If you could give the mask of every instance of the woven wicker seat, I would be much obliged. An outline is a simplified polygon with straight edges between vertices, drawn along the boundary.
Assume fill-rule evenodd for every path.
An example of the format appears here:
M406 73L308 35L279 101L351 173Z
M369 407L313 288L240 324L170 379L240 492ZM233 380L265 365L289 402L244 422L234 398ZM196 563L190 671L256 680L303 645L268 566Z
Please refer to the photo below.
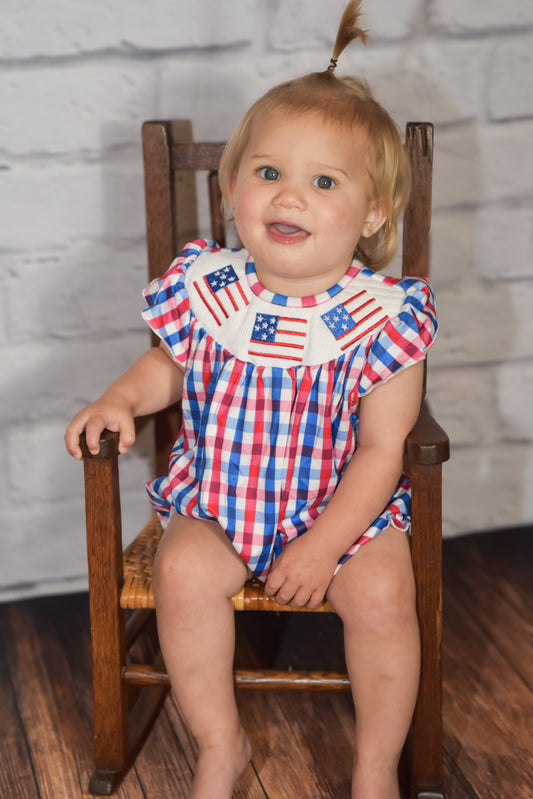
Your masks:
M124 551L124 582L120 596L120 606L125 609L147 608L156 609L152 587L152 565L162 532L161 526L155 514L146 526Z
M90 794L109 794L114 790L144 740L164 698L169 683L159 653L148 663L133 661L130 648L137 640L136 655L142 649L141 641L148 640L146 651L157 651L153 619L152 563L162 531L155 515L123 553L122 547L118 465L118 434L104 431L98 456L84 450L94 692L95 770L90 782ZM417 424L406 441L406 470L413 482L412 553L422 645L421 683L410 738L411 797L440 797L442 777L441 671L440 660L441 608L441 465L449 456L448 440L424 404ZM184 242L197 237L195 169L206 171L212 219L212 237L224 247L225 237L216 172L223 144L192 144L188 123L148 122L143 129L149 280L163 274ZM415 122L407 127L407 144L413 168L413 195L404 216L403 254L404 274L427 276L431 194L432 126ZM237 686L254 687L343 689L350 686L346 674L327 672L269 672L265 670L245 670L234 673ZM170 449L179 427L179 409L174 408L155 416L156 474L166 473ZM263 584L253 579L232 599L236 610L293 610L264 595ZM332 612L325 601L317 611Z

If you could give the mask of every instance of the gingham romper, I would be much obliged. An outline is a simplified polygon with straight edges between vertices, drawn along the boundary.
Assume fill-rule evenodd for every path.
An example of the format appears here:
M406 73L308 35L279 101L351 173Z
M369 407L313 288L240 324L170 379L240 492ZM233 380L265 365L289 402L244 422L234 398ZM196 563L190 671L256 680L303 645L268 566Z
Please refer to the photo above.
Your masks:
M219 249L213 242L198 240L187 245L162 278L154 280L144 292L147 305L142 315L185 371L182 430L173 448L167 474L147 484L148 493L164 527L174 512L191 517L217 520L254 574L265 580L273 561L290 540L306 531L330 499L348 461L357 448L358 400L404 367L421 360L436 335L437 326L432 292L426 281L413 278L396 279L376 274L356 260L338 284L318 296L293 298L271 293L259 283L251 256L244 250ZM389 525L408 532L410 521L409 481L403 476L385 510L338 562L345 562L359 547Z

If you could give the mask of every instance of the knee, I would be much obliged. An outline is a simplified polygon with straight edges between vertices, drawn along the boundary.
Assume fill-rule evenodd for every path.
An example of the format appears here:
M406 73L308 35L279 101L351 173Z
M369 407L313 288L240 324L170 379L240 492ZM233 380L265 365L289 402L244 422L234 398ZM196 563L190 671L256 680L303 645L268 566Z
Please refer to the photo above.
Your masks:
M355 625L360 633L376 633L388 636L416 623L416 607L414 577L411 570L398 569L396 564L385 562L362 577L360 573L356 584L350 587L344 596L337 597L336 608L345 625Z
M242 588L247 576L246 567L227 540L221 538L213 529L212 525L207 527L197 520L180 520L172 528L169 526L162 539L154 559L152 579L156 605L165 602L177 606L185 606L192 603L203 605L207 602L228 599Z
M365 609L370 624L377 626L388 634L412 624L416 617L416 609L414 579L411 573L406 574L397 570L384 568L382 572L376 575L368 588L368 597L365 604Z
M156 553L153 564L152 577L153 588L156 599L168 596L172 596L175 601L179 601L180 597L190 595L191 591L195 591L197 586L201 583L201 573L195 566L197 562L192 553L187 551L190 547L183 546L175 541L169 542L163 540Z

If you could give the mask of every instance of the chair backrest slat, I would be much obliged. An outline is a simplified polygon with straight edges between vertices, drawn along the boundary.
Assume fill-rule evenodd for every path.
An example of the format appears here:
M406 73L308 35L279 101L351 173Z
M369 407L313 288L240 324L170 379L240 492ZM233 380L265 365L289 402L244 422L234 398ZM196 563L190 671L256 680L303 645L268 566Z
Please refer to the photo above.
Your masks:
M186 169L212 171L217 171L225 143L196 142L194 143L174 143L171 148L170 159L172 169Z
M142 129L147 246L149 279L151 280L159 276L167 269L175 255L175 236L176 220L169 153L169 141L171 134L170 123L162 122L146 122Z
M432 193L433 131L433 125L429 123L410 122L406 128L406 147L411 169L412 186L409 201L404 213L403 222L402 274L408 276L428 277L430 266L429 259Z

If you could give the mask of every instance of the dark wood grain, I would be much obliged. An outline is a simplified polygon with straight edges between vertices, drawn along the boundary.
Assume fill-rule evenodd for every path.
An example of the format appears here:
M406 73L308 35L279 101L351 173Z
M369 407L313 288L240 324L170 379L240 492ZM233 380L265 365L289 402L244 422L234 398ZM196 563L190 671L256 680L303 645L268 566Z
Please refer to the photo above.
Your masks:
M172 167L175 169L210 171L217 171L225 144L223 143L198 142L193 145L183 142L173 144L170 155Z
M12 660L11 653L14 647L14 631L11 626L9 612L13 606L5 606L0 616L0 733L2 744L2 757L0 761L0 797L9 796L13 799L40 799L39 789L32 766L30 750L25 730L25 720L21 717L17 693L18 683L12 681L11 672L16 665L16 658Z
M444 605L444 652L445 762L454 786L469 785L469 793L461 793L458 786L446 799L475 796L481 799L523 799L533 796L533 689L532 683L533 641L533 592L531 588L531 565L533 561L533 528L520 531L506 531L450 541L445 546L444 572L445 578Z
M411 174L412 186L409 201L404 213L403 230L403 251L402 255L403 273L412 276L428 277L430 272L429 263L430 242L429 233L431 225L432 193L433 136L434 132L433 126L427 123L410 122L406 128L406 149L411 162Z
M94 780L104 780L108 772L110 784L115 784L113 775L122 772L129 757L130 743L127 716L128 699L126 686L120 677L126 649L125 616L119 605L122 576L122 543L117 450L113 445L114 436L106 435L101 439L98 457L87 457L86 444L82 442L84 455L87 543L89 580L93 587L90 596L93 663L94 707L94 733L95 755L99 773ZM109 607L119 608L114 614L108 611ZM95 781L92 789L97 790Z

